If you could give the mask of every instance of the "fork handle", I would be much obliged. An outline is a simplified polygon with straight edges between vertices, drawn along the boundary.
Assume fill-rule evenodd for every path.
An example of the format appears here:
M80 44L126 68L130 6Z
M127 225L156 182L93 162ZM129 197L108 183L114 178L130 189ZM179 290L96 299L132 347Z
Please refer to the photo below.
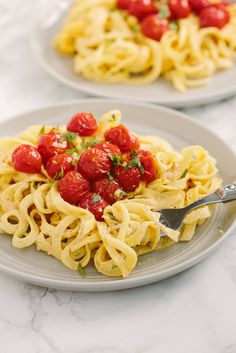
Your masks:
M219 203L225 203L236 200L236 183L219 188L215 193L214 193L207 196L191 204L185 208L187 212L188 212L198 207L205 205Z

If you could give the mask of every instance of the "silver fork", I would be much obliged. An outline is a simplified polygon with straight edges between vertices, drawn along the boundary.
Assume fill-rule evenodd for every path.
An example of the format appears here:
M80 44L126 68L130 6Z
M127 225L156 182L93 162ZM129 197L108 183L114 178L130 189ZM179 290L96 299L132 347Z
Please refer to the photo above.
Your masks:
M160 222L166 226L174 230L178 230L183 223L185 216L191 211L199 207L206 205L218 203L225 203L230 202L236 200L236 183L229 185L219 188L216 192L209 195L183 208L177 209L164 209L159 211L157 210L152 210L161 213Z

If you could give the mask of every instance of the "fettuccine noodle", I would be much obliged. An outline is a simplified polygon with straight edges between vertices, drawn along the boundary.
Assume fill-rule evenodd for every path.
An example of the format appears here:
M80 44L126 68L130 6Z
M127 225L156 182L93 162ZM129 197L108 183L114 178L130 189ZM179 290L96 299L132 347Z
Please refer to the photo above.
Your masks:
M85 209L70 204L63 200L57 189L57 181L50 180L44 168L40 174L27 174L15 171L11 162L12 151L21 144L26 143L36 146L42 126L33 126L16 137L0 139L0 232L12 235L12 245L17 248L24 248L35 244L37 249L55 257L71 270L78 270L78 266L84 268L93 259L97 270L107 276L128 276L137 264L138 256L175 243L179 241L190 241L194 234L196 227L210 217L211 211L208 206L195 210L186 217L181 231L174 231L163 226L159 221L159 213L151 210L159 210L165 208L183 207L215 191L221 184L221 180L217 176L216 161L200 146L184 147L179 154L165 141L158 137L152 136L138 136L141 148L152 152L158 171L158 176L154 181L147 185L141 182L140 186L124 200L116 202L111 206L106 207L103 222L97 222L92 213ZM115 110L104 115L99 122L95 138L99 139L108 128L118 125L121 117L120 112ZM82 137L77 137L76 143L79 151L82 145ZM160 238L161 231L165 234L166 238ZM45 130L49 131L50 127L46 125ZM59 127L60 131L65 131L63 127ZM91 141L90 137L85 141Z
M176 28L172 28L165 33L159 43L142 35L138 21L135 17L126 14L122 11L116 9L115 0L75 0L67 18L54 41L54 48L61 53L74 56L74 71L86 79L100 82L117 83L147 84L155 81L161 76L170 81L177 90L184 92L187 88L206 85L216 71L229 69L233 66L236 56L236 4L228 6L230 14L230 22L222 29L212 27L206 28L199 28L199 20L197 16L191 14L188 18L179 20Z

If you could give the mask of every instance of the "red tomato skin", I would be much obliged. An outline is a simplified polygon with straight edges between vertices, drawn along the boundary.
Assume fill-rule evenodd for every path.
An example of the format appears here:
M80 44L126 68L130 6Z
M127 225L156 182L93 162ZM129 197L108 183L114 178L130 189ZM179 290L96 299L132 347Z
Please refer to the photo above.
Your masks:
M115 178L126 192L131 192L135 190L139 185L141 180L141 174L138 168L136 167L129 168L125 169L122 165L115 167L114 172L114 174Z
M40 154L35 147L32 146L27 144L22 144L15 149L12 154L12 161L14 169L21 172L33 174L34 173L38 173L41 171L42 163L42 159Z
M191 8L188 2L188 0L169 0L169 7L173 18L176 19L186 18L190 15L191 11Z
M118 182L117 183L114 179L110 180L107 176L104 176L93 183L93 191L94 191L102 196L101 197L111 205L117 201L122 199L125 197L123 196L117 197L115 194L116 191L120 189L121 191L122 189Z
M150 151L139 150L137 153L137 157L140 158L140 161L144 169L144 173L142 175L142 180L146 182L147 183L149 183L156 179L157 175L157 169L154 160Z
M132 150L134 150L138 149L140 145L138 139L133 135L132 135L126 127L122 125L119 125L119 126L108 129L110 130L105 131L104 136L106 140L118 146L123 153L128 152L132 152Z
M79 202L82 197L85 193L89 192L90 188L90 185L88 181L82 177L82 175L74 170L75 171L70 171L66 173L66 174L63 178L59 180L58 185L58 189L62 198L67 202L73 205L78 205Z
M126 10L128 9L132 1L133 0L117 0L117 6L119 9Z
M72 165L73 157L67 154L60 154L58 155L53 156L47 161L46 166L46 168L48 175L53 179L62 169L65 175L68 171L74 170L76 168Z
M222 7L216 6L211 6L202 10L200 14L200 25L202 28L209 27L215 27L221 29L229 22L230 18L230 16L227 10Z
M97 128L97 123L94 117L91 113L81 112L80 112L76 114L68 121L67 128L68 131L77 133L81 136L90 136L94 134L96 132Z
M157 14L158 13L158 9L156 8L153 0L135 0L137 1L132 1L128 9L129 13L134 16L136 17L141 21L146 17L153 14Z
M121 155L121 151L118 146L115 145L107 141L105 141L100 143L95 146L96 148L101 150L107 153L108 155L108 153L113 154Z
M164 34L169 28L169 24L167 20L158 18L156 15L150 15L143 20L141 24L141 30L143 34L147 37L157 41L161 41L160 40Z
M107 173L111 171L112 167L112 163L108 155L103 151L99 149L95 148L90 148L82 154L77 164L77 165L76 169L87 179L91 180L96 179Z
M79 205L81 208L88 209L95 217L97 221L103 221L103 217L104 209L109 205L106 201L101 198L100 201L96 202L93 201L92 196L99 196L98 194L89 192L82 197L79 203Z
M67 141L60 133L55 130L51 130L50 132L40 137L37 148L42 157L43 163L46 163L48 159L57 154L60 154L65 152L65 150L70 148L70 146Z
M207 0L189 0L190 8L191 6L192 10L198 14L200 14L201 11L205 8L209 7L211 5L209 1Z

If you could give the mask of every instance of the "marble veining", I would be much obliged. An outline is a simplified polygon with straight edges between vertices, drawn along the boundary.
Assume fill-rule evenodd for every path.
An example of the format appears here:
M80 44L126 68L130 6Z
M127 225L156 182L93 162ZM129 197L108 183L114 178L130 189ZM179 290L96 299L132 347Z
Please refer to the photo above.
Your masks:
M185 272L167 280L140 288L118 292L98 293L80 293L66 292L42 288L20 282L0 273L0 353L124 353L128 352L143 353L236 353L236 233L235 229L220 248L200 264ZM1 33L0 50L0 119L5 119L14 114L42 105L87 96L62 85L50 77L40 68L31 52L29 43L30 19L34 11L35 2L28 0L16 0L12 1L0 0L0 29ZM185 110L185 112L211 129L225 140L236 153L236 141L235 137L236 125L236 97L209 105Z

